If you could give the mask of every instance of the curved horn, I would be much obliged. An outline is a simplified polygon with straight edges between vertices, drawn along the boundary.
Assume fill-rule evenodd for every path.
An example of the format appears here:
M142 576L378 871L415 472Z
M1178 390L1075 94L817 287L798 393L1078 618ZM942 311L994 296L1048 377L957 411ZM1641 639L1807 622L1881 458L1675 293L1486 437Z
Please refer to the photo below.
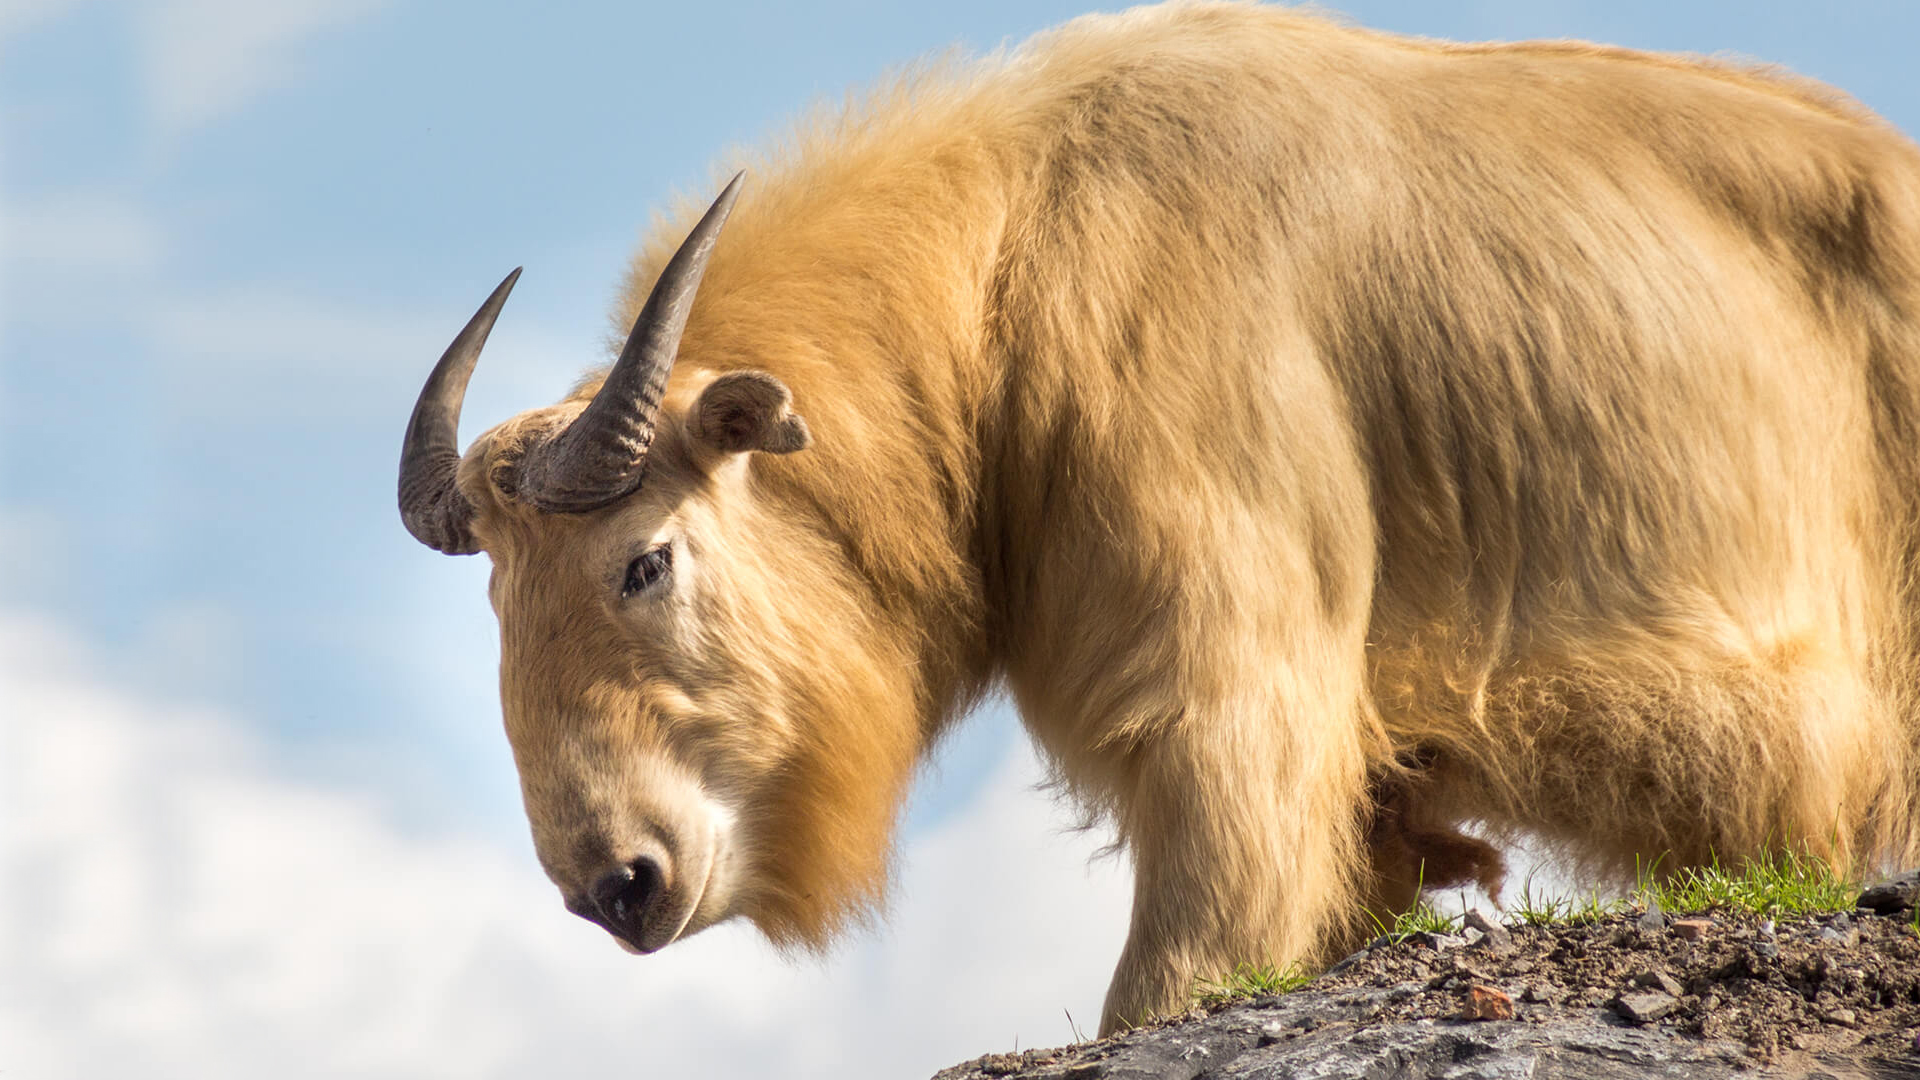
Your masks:
M641 480L661 401L691 307L710 254L737 197L744 173L737 173L726 186L666 265L638 316L619 357L592 401L566 430L527 454L517 484L517 494L544 511L581 512L601 507L636 490Z
M466 387L490 331L522 269L516 268L500 283L444 353L424 385L408 425L401 456L398 491L401 516L410 533L426 545L447 554L474 554L479 550L468 527L473 509L454 483L461 457L456 436Z

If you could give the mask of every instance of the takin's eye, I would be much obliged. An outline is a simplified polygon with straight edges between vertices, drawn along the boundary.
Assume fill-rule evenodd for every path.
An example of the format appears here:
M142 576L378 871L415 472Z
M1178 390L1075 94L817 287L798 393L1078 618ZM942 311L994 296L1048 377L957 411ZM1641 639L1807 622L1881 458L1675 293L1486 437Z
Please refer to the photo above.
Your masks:
M670 572L672 565L672 548L670 544L664 544L649 550L632 560L628 565L621 591L622 598L631 597L655 585Z

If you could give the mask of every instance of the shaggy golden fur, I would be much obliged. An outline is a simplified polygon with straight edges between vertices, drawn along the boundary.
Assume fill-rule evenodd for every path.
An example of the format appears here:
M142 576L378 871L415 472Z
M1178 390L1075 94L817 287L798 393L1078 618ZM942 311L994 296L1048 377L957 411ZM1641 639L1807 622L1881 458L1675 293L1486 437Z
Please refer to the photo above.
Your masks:
M881 896L893 823L917 759L988 687L1003 683L1067 788L1116 825L1137 871L1132 927L1107 1002L1102 1030L1183 1004L1191 981L1247 961L1315 960L1351 940L1365 908L1408 904L1414 880L1498 880L1498 854L1458 830L1532 831L1598 873L1664 853L1667 868L1792 843L1851 865L1917 853L1916 563L1920 529L1920 151L1839 93L1776 72L1573 43L1461 46L1368 33L1287 9L1193 3L1075 21L1001 58L910 75L757 161L695 304L645 486L625 502L584 516L541 515L512 499L509 464L524 441L575 412L595 384L479 439L460 476L496 570L504 706L543 860L563 883L656 816L649 784L690 785L738 819L731 887L688 926L745 914L784 944L819 945ZM688 426L703 386L733 369L774 375L814 434L811 449L775 456L718 444ZM635 543L665 537L686 545L670 597L638 608L609 599ZM691 205L636 256L617 323L627 325L692 213Z

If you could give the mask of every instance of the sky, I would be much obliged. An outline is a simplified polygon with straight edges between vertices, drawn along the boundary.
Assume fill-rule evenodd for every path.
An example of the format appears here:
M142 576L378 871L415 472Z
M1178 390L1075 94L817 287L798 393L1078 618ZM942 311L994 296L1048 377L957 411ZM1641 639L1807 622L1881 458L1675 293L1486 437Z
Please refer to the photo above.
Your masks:
M570 1068L729 1076L915 1077L987 1051L1062 1043L1091 1028L1126 927L1128 868L1037 785L1042 774L1006 706L987 707L930 764L908 812L890 918L821 960L781 958L745 927L725 926L638 960L562 909L533 859L495 697L497 648L481 559L445 559L407 536L392 505L399 436L426 370L495 281L516 264L527 269L474 377L465 434L558 396L602 354L612 290L653 209L702 186L723 150L777 137L795 114L936 49L990 50L1089 9L1045 0L956 4L550 4L382 0L0 0L0 472L0 1075L11 1078L521 1076ZM1562 37L1761 58L1837 84L1910 133L1920 132L1920 84L1911 73L1920 6L1901 0L1801 4L1607 0L1354 0L1326 5L1376 28L1463 39Z

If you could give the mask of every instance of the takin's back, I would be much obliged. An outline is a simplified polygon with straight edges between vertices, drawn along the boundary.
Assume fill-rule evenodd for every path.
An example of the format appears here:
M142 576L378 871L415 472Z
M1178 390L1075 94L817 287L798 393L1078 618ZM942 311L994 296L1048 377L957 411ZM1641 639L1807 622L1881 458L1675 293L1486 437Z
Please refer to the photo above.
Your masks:
M1920 156L1908 140L1833 91L1782 74L1583 45L1449 46L1348 30L1286 11L1206 6L1072 24L1026 61L1053 97L999 289L999 344L1010 370L1007 464L1044 461L1089 492L1080 534L1059 522L1062 495L1011 481L999 507L1009 545L1060 534L1058 612L1036 610L1031 575L998 597L1031 683L1091 694L1116 650L1110 634L1082 652L1054 645L1072 622L1131 615L1089 611L1082 597L1104 589L1181 608L1162 583L1171 553L1209 567L1225 593L1311 592L1327 628L1363 602L1368 701L1385 735L1371 752L1416 764L1424 814L1539 829L1602 862L1658 851L1683 861L1797 837L1839 853L1911 849L1915 592L1916 368L1920 368ZM1264 514L1302 536L1272 546L1249 521ZM1088 559L1101 529L1141 541ZM1075 709L1036 688L1040 716ZM1151 667L1154 630L1128 659Z

